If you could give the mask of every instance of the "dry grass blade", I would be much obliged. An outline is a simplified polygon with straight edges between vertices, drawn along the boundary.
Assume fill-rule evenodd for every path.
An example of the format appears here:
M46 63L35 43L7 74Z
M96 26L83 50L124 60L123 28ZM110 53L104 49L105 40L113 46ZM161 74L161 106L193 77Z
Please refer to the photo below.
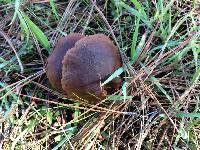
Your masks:
M102 12L96 4L96 1L92 0L91 1L91 2L94 6L95 8L98 12L102 18L109 30L114 40L117 45L118 48L120 48L119 44L115 35L111 27L106 18ZM128 63L128 59L126 55L121 51L119 52L121 52L121 56L124 64L126 67L127 64L125 63Z
M178 131L178 130L173 120L168 113L162 106L159 101L156 97L155 95L150 88L146 87L148 86L146 85L142 82L141 81L141 86L142 84L145 90L146 88L146 90L152 98L152 99L156 101L156 102L159 107L168 118L171 122L176 130Z
M19 81L4 87L5 88L0 89L0 92L3 92L5 89L7 93L4 94L0 99L4 99L2 98L5 97L9 95L13 90L18 87L19 89L20 85L22 87L27 84L31 82L33 80L39 77L46 72L43 70L40 71L28 77L23 80Z
M4 31L0 28L0 33L6 40L14 52L16 56L19 66L20 66L21 74L23 74L24 70L22 63L15 48L12 43L9 37L8 38L8 34L7 36Z
M138 58L134 64L134 67L136 67L141 59L142 59L143 55L149 50L150 46L151 42L152 43L154 36L155 33L158 28L160 23L158 21L154 29L154 30L149 37L149 38L146 43L145 47L142 49L141 53L140 53Z
M200 34L200 32L192 32L192 34L188 37L180 44L167 52L163 54L159 57L160 58L154 61L150 64L148 66L154 67L154 68L159 64L164 61L171 56L179 51L191 42L191 41L196 35Z
M64 14L63 12L62 18L61 18L57 27L55 31L56 31L52 37L52 39L57 39L59 33L58 31L64 32L63 31L66 27L67 29L67 25L69 18L70 20L70 14L71 16L74 11L75 11L73 7L77 2L77 0L70 0L69 3L66 8ZM56 44L54 43L58 40L55 40L53 44L54 45Z
M96 117L91 118L85 126L85 127L82 128L73 139L71 142L72 142L75 147L76 148L83 147L81 148L86 148L88 144L89 141L89 143L93 142L96 143L96 138L98 137L94 138L92 135L96 132L97 127L100 130L104 125L104 120L110 116L115 114L110 114L109 111L106 112L102 113L96 118ZM110 105L108 110L114 110L116 111L122 109L125 103L115 103ZM118 113L114 116L118 117L117 116L121 114L122 113Z

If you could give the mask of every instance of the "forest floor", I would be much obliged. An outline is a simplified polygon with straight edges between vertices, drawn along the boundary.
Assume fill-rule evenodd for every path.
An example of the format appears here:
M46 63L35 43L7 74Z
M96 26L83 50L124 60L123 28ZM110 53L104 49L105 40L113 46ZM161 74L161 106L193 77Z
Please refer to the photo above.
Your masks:
M70 0L66 1L52 0L4 0L0 0L0 126L0 149L54 149L114 149L141 149L145 150L160 149L189 149L193 150L200 149L200 36L200 3L196 0L159 0L155 1L145 0L132 0L128 1L118 0ZM67 98L52 88L45 74L46 61L58 39L72 32L82 33L88 35L102 33L109 36L120 50L124 66L111 75L106 82L119 75L123 78L123 83L119 90L114 93L110 93L106 99L97 105L83 105Z

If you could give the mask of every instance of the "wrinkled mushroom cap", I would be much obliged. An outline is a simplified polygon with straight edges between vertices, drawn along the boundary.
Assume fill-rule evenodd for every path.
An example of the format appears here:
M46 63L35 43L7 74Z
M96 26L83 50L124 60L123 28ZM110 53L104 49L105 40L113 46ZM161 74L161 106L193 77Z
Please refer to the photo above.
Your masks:
M82 38L76 42L74 47L69 50L64 57L62 64L63 64L62 69L62 81L61 79L62 88L67 94L71 98L77 99L81 101L85 101L91 103L96 103L103 99L107 94L103 87L100 86L101 81L104 80L122 65L120 54L118 49L108 37L102 34L95 34L97 35L92 35Z
M74 47L75 43L79 40L84 37L84 35L77 33L71 33L65 37L61 38L56 45L51 55L48 57L46 70L47 76L52 86L56 89L60 91L62 91L61 81L62 75L62 61L67 51L73 47Z

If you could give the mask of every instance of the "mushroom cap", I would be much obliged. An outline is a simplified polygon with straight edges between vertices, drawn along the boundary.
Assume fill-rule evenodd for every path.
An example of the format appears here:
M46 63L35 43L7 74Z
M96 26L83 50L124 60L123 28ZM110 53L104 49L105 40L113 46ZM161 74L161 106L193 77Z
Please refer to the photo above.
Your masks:
M67 51L73 47L74 47L75 43L79 40L85 36L79 33L71 33L65 37L61 38L56 45L51 55L48 57L46 71L47 76L52 86L56 89L60 91L62 91L61 81L62 75L62 61Z
M76 42L74 47L69 50L64 57L62 64L63 64L62 69L62 78L61 82L63 90L67 93L68 97L76 99L81 101L85 101L91 103L96 103L103 99L107 94L103 87L100 86L101 81L106 79L110 75L118 68L122 65L120 54L118 49L113 43L110 38L102 34L97 34L93 35L90 35L83 38Z

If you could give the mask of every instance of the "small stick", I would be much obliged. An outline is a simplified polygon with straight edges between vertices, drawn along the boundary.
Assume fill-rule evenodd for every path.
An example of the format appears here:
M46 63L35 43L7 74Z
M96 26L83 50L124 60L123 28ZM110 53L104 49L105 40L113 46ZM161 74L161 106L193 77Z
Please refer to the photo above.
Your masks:
M160 22L157 22L156 26L154 30L151 34L148 40L149 41L147 41L145 46L141 52L137 60L134 65L135 66L138 64L142 57L145 53L145 51L146 53L148 49L149 50L150 45L154 37L154 35L156 31L160 24Z
M118 48L120 49L120 47L116 37L111 27L106 18L102 12L96 4L96 0L91 0L91 2L94 6L97 11L102 18L109 30ZM120 53L122 60L124 66L127 66L127 62L129 62L127 57L124 52L120 51Z
M17 52L12 43L10 40L11 39L7 36L9 35L5 35L7 34L0 28L0 33L6 40L14 52L16 56L19 66L20 66L21 74L23 74L24 70L23 66Z

